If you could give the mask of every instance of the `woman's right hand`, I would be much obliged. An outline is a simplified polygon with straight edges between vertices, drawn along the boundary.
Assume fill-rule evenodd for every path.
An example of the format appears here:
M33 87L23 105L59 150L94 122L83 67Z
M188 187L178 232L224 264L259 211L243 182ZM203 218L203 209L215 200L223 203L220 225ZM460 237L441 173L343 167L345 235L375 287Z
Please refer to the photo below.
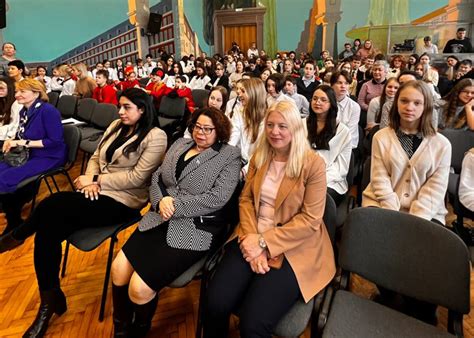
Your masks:
M100 192L100 186L95 184L91 184L81 189L81 193L83 193L85 198L92 200L90 201L98 200Z
M159 205L159 212L163 220L167 221L168 220L172 217L175 211L174 200L171 196L165 196L160 200Z
M13 148L17 146L17 145L14 139L8 139L4 142L2 150L4 154L5 153L8 153L12 147Z

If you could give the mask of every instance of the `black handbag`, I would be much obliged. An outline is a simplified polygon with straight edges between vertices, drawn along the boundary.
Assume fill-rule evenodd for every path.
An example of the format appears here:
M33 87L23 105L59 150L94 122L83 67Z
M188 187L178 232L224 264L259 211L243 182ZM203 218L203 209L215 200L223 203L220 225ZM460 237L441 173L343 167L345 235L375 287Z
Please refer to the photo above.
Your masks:
M18 167L23 165L28 161L29 157L29 150L27 147L23 146L16 146L18 147L11 148L9 152L4 154L3 157L3 161L9 165L13 167Z

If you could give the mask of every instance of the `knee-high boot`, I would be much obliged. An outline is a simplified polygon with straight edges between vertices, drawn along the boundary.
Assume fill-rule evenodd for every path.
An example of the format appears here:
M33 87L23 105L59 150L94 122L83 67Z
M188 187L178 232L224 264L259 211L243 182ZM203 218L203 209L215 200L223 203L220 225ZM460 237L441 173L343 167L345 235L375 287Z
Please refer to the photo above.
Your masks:
M112 284L113 310L114 337L118 338L121 337L128 337L132 322L133 316L133 304L130 299L128 293L128 289L129 285L119 286Z
M50 320L54 313L60 316L64 313L67 309L66 299L64 294L60 288L44 291L40 291L41 303L35 320L32 324L24 334L23 337L31 338L36 337L43 337L47 329Z
M151 322L157 307L158 299L158 295L156 295L151 301L145 304L140 305L133 303L134 315L134 320L131 333L130 332L130 337L136 338L143 337L147 334L151 327Z

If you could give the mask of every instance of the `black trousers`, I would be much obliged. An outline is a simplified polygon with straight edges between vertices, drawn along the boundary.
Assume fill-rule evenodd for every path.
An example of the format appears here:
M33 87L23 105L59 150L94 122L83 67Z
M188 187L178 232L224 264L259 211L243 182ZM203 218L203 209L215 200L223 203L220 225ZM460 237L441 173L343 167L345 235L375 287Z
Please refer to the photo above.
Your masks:
M15 192L6 194L0 195L0 202L2 205L3 211L5 214L7 223L7 227L5 228L3 233L5 234L16 228L22 224L23 220L21 214L23 206L33 198L35 188L35 184L34 182L27 185L20 189L17 189Z
M243 258L236 239L226 245L224 255L215 272L207 291L203 321L204 337L209 338L214 337L218 338L227 337L230 315L235 312L240 318L240 334L242 338L253 337L271 337L274 328L278 322L291 307L301 296L295 274L285 258L282 266L279 270L273 269L263 275L253 273L249 264Z
M132 220L139 215L139 210L131 208L107 196L100 196L98 200L92 201L79 192L59 192L49 197L40 203L29 220L14 231L13 236L17 239L25 239L36 232L34 252L34 263L39 287L42 292L59 287L59 275L62 252L61 243L77 230L93 227L104 227Z

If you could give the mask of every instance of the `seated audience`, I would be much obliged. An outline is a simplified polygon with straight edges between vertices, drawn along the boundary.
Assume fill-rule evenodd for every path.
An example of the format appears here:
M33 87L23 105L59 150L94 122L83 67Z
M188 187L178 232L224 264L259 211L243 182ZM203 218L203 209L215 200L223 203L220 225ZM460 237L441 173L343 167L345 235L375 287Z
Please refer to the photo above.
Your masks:
M146 57L146 61L144 65L144 67L146 71L147 76L150 76L153 70L153 69L157 67L157 64L154 60L153 62L152 56L151 54L147 54Z
M423 75L422 77L423 81L428 82L426 83L431 83L436 87L438 84L439 80L439 76L438 72L434 67L430 66L431 59L429 54L425 53L420 56L420 63L423 67Z
M15 98L15 84L13 80L9 77L1 76L0 79L0 150L3 145L4 141L9 139L13 139L16 135L19 124L20 116L20 111L23 107Z
M423 39L423 45L416 49L416 53L420 55L421 54L427 53L428 54L438 54L438 49L437 45L433 44L431 41L431 37L429 36L425 36Z
M136 64L134 67L134 71L137 77L137 79L145 78L148 76L146 68L145 68L143 63L143 59L139 58L136 59Z
M242 76L245 70L244 68L244 64L242 60L237 60L236 63L236 68L234 72L229 75L229 84L230 88L233 88L238 80L242 79Z
M5 162L0 162L0 194L0 199L6 216L7 224L4 234L17 227L22 223L21 212L23 205L33 197L35 181L19 189L16 188L20 182L54 168L62 166L66 162L67 151L63 136L63 129L59 111L53 106L47 103L48 98L44 84L34 79L24 79L17 83L15 96L17 103L24 106L19 113L19 125L15 135L5 140L3 144L3 152L6 153L20 146L25 147L29 153L28 161L21 166L15 167L11 166Z
M474 114L473 110L474 102L474 80L470 79L463 79L457 83L451 91L444 97L442 103L441 101L442 112L440 124L440 129L449 128L470 130L474 130Z
M220 63L219 62L216 66L215 73L215 77L206 85L206 89L211 89L220 86L224 87L228 92L230 91L229 82L229 78L228 76L224 74L224 65Z
M75 65L74 64L73 69L77 78L74 95L78 96L80 98L91 98L93 92L97 85L94 79L88 75L87 67L84 63L79 63Z
M65 79L60 75L59 66L57 66L53 68L52 73L53 76L51 78L51 91L53 91L61 93L61 92L63 88L63 84Z
M313 61L306 61L304 68L304 75L300 78L298 78L297 83L297 92L302 95L310 102L313 94L315 90L321 83L315 78L316 70L315 65Z
M164 73L162 69L158 68L154 68L151 74L150 81L145 88L146 93L152 96L155 109L158 111L162 97L166 95L170 90L162 80L164 77Z
M189 77L184 73L180 62L174 62L172 66L172 69L168 72L166 80L166 86L170 88L174 88L175 86L175 80L177 77L184 76L185 78L184 84L185 83L186 85L189 81ZM151 76L151 71L150 74Z
M117 91L113 85L108 83L109 75L107 70L103 69L96 72L96 82L97 86L94 90L92 96L98 103L108 103L118 105L117 96Z
M125 69L123 65L123 61L121 59L117 59L115 63L114 72L115 73L117 77L115 81L114 79L114 83L116 83L121 82L125 80Z
M126 73L126 80L119 83L119 89L123 91L130 88L140 88L140 84L136 76L136 74L134 71L130 71Z
M263 118L267 107L266 102L266 93L264 83L259 79L255 78L245 79L240 81L237 87L237 92L241 107L235 110L231 118L232 126L232 131L229 144L240 148L242 160L244 167L241 175L245 176L249 161L253 153L258 136L263 130Z
M359 141L359 132L358 125L360 117L360 106L353 100L349 97L349 87L352 80L348 72L344 70L335 72L331 75L330 82L331 86L336 96L338 109L337 110L337 121L346 125L349 129L351 136L351 140L352 148L357 148Z
M419 63L419 55L417 54L412 54L408 57L408 61L406 65L406 69L409 70L414 71L415 69L415 65Z
M370 101L367 113L367 123L366 130L370 131L374 126L379 125L380 129L387 127L389 124L389 113L392 107L394 98L397 92L400 85L397 78L389 78L386 82L382 94L379 96L374 98Z
M266 85L267 94L266 98L267 102L267 107L268 107L279 101L294 101L289 97L285 95L283 91L285 84L285 80L282 74L278 73L274 73L267 78Z
M285 94L295 102L302 118L308 117L309 112L309 103L307 99L302 95L297 93L297 80L294 76L288 75L284 78L285 84L283 90Z
M25 71L25 67L24 63L20 60L13 60L8 63L8 76L14 80L16 82L18 82L24 79Z
M189 128L192 133L192 138L180 139L171 146L158 170L153 175L150 191L151 209L145 214L138 227L121 250L114 261L112 269L115 336L144 337L151 326L151 321L158 302L157 293L169 284L208 253L209 249L219 243L222 239L228 218L223 208L230 199L238 183L241 163L239 150L227 144L230 134L231 127L229 119L215 108L205 108L194 112Z
M60 96L67 95L74 95L75 91L76 84L77 78L73 69L73 68L68 65L63 65L58 68L59 76L59 77L63 79L62 86L62 88Z
M393 77L397 78L399 76L400 72L406 68L404 60L402 55L397 55L393 56L390 62L390 66L388 71L387 74L387 79Z
M147 204L149 179L161 162L166 148L166 134L155 126L156 119L150 97L142 90L133 88L124 91L119 100L121 108L119 112L120 119L113 122L106 131L97 149L89 161L86 172L75 180L76 192L61 192L51 195L40 203L29 220L10 234L8 243L2 240L0 244L4 244L4 249L11 249L19 244L26 238L36 232L34 252L34 260L40 293L41 302L36 319L24 334L25 337L42 337L46 331L50 320L53 314L62 315L67 309L66 298L60 287L59 272L61 257L61 243L73 233L84 228L104 227L131 221L140 215L140 210Z
M473 48L470 39L466 37L466 30L464 27L460 27L459 29L458 27L456 34L456 38L449 40L446 44L443 50L443 54L450 53L471 53L473 52Z
M308 140L311 146L324 160L326 164L326 177L327 191L338 206L343 200L344 196L348 190L348 186L346 178L349 168L352 153L351 136L349 128L343 123L337 119L338 111L338 106L334 90L330 86L322 85L314 92L310 107L310 113L306 121L308 136Z
M462 205L467 209L472 212L474 212L474 148L471 148L465 155L462 163L462 167L460 179L459 184L459 199Z
M371 40L365 40L363 45L361 46L355 54L362 58L360 59L365 59L369 57L370 56L375 56L376 52Z
M210 77L207 75L205 66L200 64L199 64L197 65L196 66L196 74L191 80L189 84L189 86L192 90L195 89L206 89L206 85L211 81Z
M218 265L207 290L203 320L204 338L227 338L230 314L238 310L240 335L244 337L271 337L274 327L299 298L307 302L330 282L336 271L333 250L327 230L322 220L324 212L326 187L324 160L309 148L304 125L295 104L287 101L282 101L269 108L264 120L264 131L259 137L258 146L250 164L249 171L239 204L240 222L224 249L224 255Z
M270 69L266 68L262 70L259 76L262 81L265 82L272 73L272 71Z
M39 66L36 68L37 76L34 78L37 80L44 83L46 87L46 91L48 94L51 90L51 77L47 76L46 73L46 68L43 66Z
M436 131L432 124L432 118L433 102L431 93L427 85L421 81L409 81L402 85L395 96L394 104L390 113L390 126L379 131L373 136L370 178L370 183L363 192L362 207L379 207L407 213L429 220L441 225L445 223L445 217L447 213L444 202L444 197L447 190L451 158L451 145L447 139ZM408 297L400 297L403 301L395 304L394 300L397 295L393 292L379 287L380 295L379 302L383 304L400 310L425 322L436 325L436 305L431 304Z

